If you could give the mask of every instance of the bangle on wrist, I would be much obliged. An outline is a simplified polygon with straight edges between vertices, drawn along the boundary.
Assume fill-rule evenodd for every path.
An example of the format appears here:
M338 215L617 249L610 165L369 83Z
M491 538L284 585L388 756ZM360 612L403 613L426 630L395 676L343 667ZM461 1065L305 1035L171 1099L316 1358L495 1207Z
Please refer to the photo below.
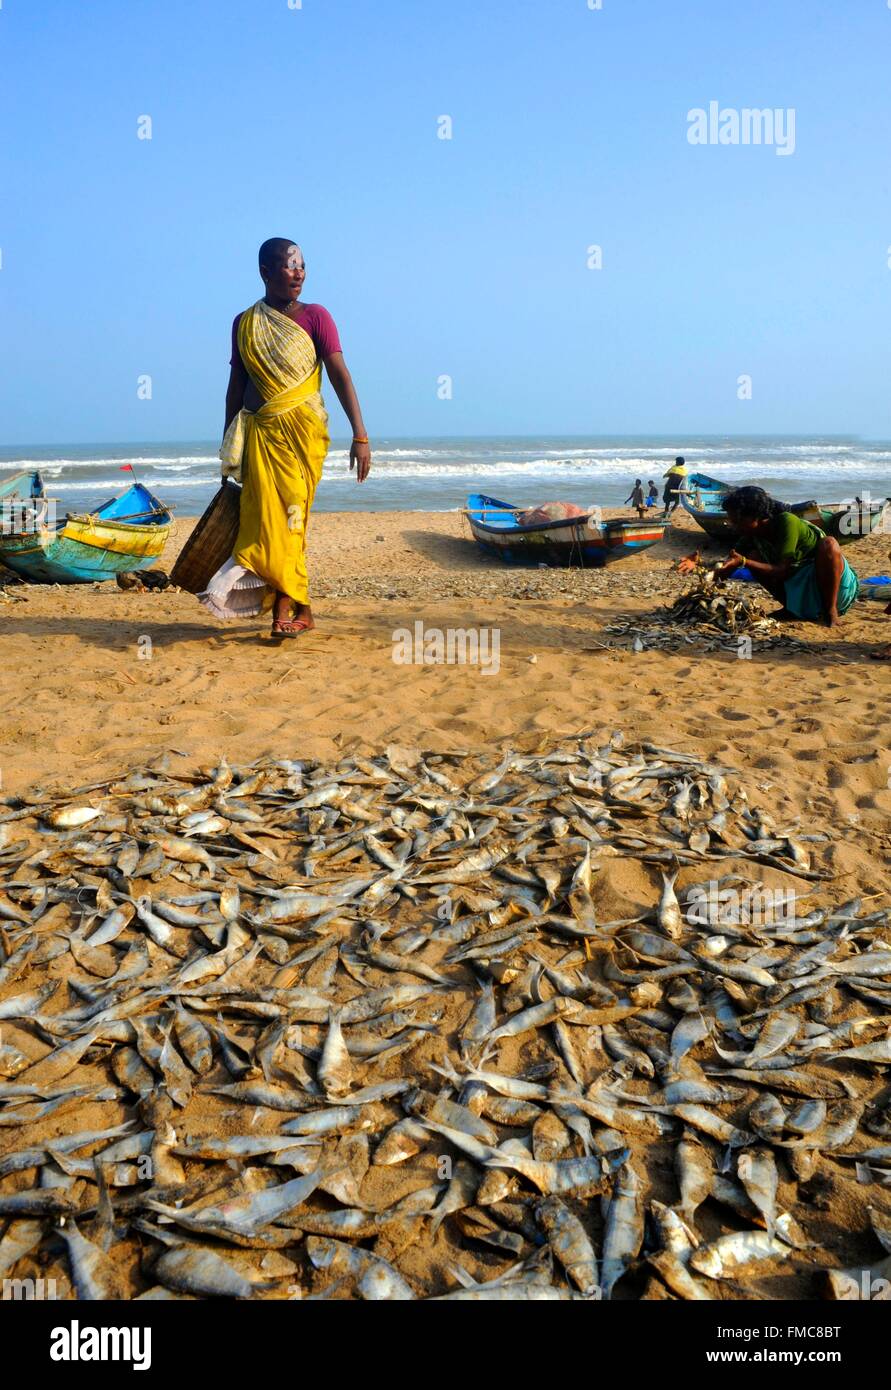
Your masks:
M368 444L369 440L367 436L361 437L353 436L352 442L355 444Z

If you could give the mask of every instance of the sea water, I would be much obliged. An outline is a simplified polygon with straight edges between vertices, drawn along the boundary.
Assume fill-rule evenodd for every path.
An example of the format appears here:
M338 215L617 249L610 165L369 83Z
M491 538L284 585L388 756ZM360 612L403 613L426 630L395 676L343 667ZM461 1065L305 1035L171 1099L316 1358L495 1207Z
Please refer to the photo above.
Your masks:
M506 437L372 438L374 470L361 488L348 469L348 441L334 438L314 505L318 511L385 510L447 511L462 507L469 492L480 492L519 507L561 499L583 506L621 507L637 478L655 481L662 497L662 475L680 453L690 468L732 484L756 482L783 500L841 501L865 494L874 499L891 494L891 442L865 441L849 437ZM183 517L201 514L219 484L218 440L158 443L38 445L0 448L0 483L14 471L39 468L49 494L59 499L60 510L91 510L136 478ZM121 468L131 463L134 475Z

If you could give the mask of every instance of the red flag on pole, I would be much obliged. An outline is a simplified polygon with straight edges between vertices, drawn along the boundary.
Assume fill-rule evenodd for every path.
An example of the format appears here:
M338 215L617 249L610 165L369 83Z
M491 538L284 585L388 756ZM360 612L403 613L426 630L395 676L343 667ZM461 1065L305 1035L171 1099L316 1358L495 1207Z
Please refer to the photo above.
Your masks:
M133 464L127 464L119 467L119 471L129 471L134 472Z

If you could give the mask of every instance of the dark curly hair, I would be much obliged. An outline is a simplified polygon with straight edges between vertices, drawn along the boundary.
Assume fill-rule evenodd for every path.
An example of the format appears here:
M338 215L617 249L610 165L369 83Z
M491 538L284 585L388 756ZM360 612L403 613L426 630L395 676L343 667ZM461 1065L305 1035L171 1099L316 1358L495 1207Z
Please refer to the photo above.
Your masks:
M749 520L766 520L789 510L788 505L773 498L762 488L750 484L732 490L722 499L722 507L729 515Z

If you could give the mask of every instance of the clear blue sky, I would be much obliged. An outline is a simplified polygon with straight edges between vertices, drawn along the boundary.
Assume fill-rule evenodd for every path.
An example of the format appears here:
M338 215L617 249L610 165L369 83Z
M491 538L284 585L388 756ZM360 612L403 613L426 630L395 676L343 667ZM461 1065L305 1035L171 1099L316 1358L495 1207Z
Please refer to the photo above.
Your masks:
M335 314L372 434L848 432L891 437L889 318L891 314L891 10L880 0L604 0L598 12L582 0L311 0L292 10L286 0L3 0L0 12L0 443L199 439L219 434L233 315L260 296L255 249L270 234L300 240L309 270L305 296ZM795 153L783 158L771 147L690 145L686 113L713 100L726 107L795 108ZM603 270L587 269L587 246L603 246ZM737 376L752 375L752 400L737 400ZM436 399L439 375L453 377L453 400ZM153 140L137 140L137 117L152 116ZM138 375L152 375L152 400L137 400ZM453 140L437 139L439 116L452 116ZM329 388L334 433L346 425Z

